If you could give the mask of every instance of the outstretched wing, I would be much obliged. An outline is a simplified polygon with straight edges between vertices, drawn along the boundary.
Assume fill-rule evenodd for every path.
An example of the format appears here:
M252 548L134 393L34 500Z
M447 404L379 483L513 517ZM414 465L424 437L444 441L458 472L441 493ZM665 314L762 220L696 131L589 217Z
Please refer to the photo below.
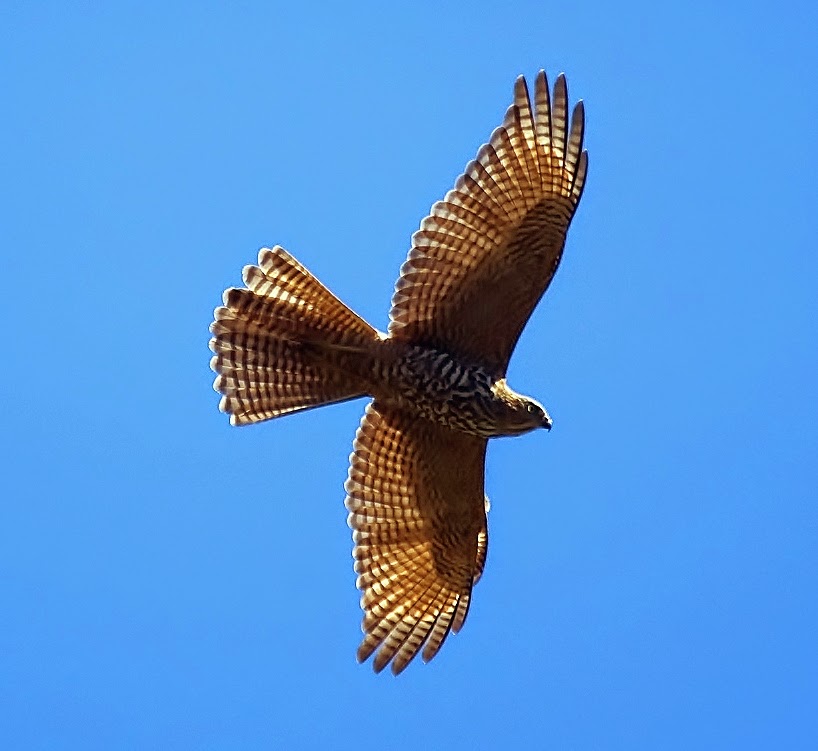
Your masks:
M583 151L584 113L582 102L576 103L568 130L566 81L562 74L557 78L552 106L546 76L541 70L536 79L533 112L525 79L521 75L515 83L514 100L502 123L443 200L435 204L412 239L412 247L397 282L390 314L389 332L392 337L441 349L485 365L504 375L511 353L530 314L551 281L560 260L568 228L581 196L587 171L587 152Z
M367 407L355 440L346 488L348 495L346 501L355 544L354 555L364 617L362 627L365 635L357 654L361 662L376 652L373 669L380 671L391 661L394 674L401 672L422 648L424 662L434 657L450 631L456 632L463 626L468 610L473 584L482 573L487 547L484 471L486 439L451 430L428 421L399 413L375 401Z

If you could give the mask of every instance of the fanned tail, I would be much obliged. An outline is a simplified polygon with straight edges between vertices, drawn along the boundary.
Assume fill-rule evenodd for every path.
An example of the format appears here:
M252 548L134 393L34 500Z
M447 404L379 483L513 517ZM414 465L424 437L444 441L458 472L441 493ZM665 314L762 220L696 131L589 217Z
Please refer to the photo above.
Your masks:
M383 336L339 300L282 247L260 250L258 266L245 266L242 276L247 288L230 288L224 292L224 306L215 309L210 347L215 354L210 365L217 374L213 389L222 394L220 409L230 415L231 425L243 425L326 404L339 402L366 395L367 383L351 369L344 368L343 363L358 354L363 357Z

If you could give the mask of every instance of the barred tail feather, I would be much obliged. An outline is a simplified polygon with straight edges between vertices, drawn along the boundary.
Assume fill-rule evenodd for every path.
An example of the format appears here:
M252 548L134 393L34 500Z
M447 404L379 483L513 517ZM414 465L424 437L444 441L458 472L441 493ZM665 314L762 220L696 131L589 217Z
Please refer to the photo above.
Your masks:
M246 266L242 273L247 289L231 288L224 293L224 305L215 309L210 347L214 353L210 366L217 374L213 388L222 395L219 408L230 415L231 425L242 425L269 419L293 412L364 396L368 387L361 378L339 366L327 353L336 350L366 352L382 336L336 297L286 251L277 246L260 250L258 266Z

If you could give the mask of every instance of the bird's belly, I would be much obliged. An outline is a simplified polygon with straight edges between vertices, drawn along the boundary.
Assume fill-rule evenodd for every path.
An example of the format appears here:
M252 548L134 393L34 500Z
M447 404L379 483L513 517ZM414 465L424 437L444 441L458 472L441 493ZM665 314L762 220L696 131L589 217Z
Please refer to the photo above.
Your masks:
M424 418L462 432L488 437L499 434L493 415L496 411L497 399L492 390L493 378L484 368L463 363L443 352L411 346L402 356L391 362L377 374L378 387L374 395L379 399Z

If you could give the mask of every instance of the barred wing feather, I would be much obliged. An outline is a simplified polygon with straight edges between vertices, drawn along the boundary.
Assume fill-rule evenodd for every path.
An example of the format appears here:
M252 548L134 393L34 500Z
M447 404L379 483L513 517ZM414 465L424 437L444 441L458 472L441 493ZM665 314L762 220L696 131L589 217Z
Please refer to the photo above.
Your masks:
M412 246L397 282L390 314L389 335L395 338L434 347L492 368L502 376L525 323L553 277L560 260L568 228L581 196L587 171L587 152L583 151L584 113L582 101L575 106L569 129L567 87L563 74L557 78L552 104L545 74L541 70L536 79L533 110L524 77L516 80L514 101L503 122L444 199L434 205L412 239Z
M432 659L451 630L456 633L466 620L473 584L482 572L486 554L486 504L483 487L486 440L403 414L374 401L367 408L356 437L346 488L348 495L346 501L355 544L354 555L362 606L364 638L357 653L362 662L375 653L374 668L378 672L391 662L393 673L399 674L421 650L424 661Z

